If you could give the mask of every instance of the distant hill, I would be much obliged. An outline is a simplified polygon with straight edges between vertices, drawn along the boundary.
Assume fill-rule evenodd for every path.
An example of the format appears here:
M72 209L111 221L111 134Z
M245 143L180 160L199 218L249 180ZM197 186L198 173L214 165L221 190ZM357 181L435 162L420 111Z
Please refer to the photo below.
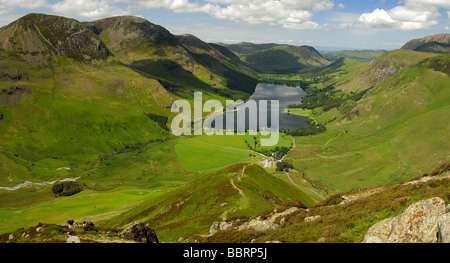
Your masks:
M337 52L329 51L321 51L320 53L328 60L333 61L343 57L353 59L362 62L369 62L371 61L380 55L386 52L387 51L381 50L343 50L341 51L335 51Z
M241 42L243 43L233 44L219 44L226 47L233 52L240 55L247 55L260 51L269 49L273 47L280 46L280 44L271 43L265 44L258 44L246 42Z
M325 59L319 52L312 47L308 46L297 46L276 44L272 43L266 44L258 44L243 42L243 43L227 45L225 44L220 44L232 51L243 60L260 73L268 73L283 74L298 73L299 70L314 67L328 65L330 62Z
M449 53L450 49L450 34L437 34L418 39L415 39L408 42L401 49L406 49L425 52L428 52L444 54Z
M212 71L203 63L207 64L211 63L208 58L199 60L199 56L194 56L195 52L191 52L185 46L198 48L207 51L211 51L212 47L195 37L176 37L163 27L153 24L142 18L126 16L113 17L85 23L84 24L99 36L119 59L131 67L148 74L153 77L178 84L189 90L199 89L214 92L220 90L226 93L228 89L233 89L251 94L256 86L253 81L246 81L241 83L241 85L228 85L231 77L223 75L225 72L236 70L236 68L228 68L229 64L221 64L222 72ZM241 74L242 78L253 79L252 73L249 70L244 73L238 71L237 74ZM182 94L186 91L173 89L172 92ZM228 97L233 96L228 91ZM219 64L224 61L219 60ZM179 42L183 41L185 45ZM173 87L177 85L170 85Z

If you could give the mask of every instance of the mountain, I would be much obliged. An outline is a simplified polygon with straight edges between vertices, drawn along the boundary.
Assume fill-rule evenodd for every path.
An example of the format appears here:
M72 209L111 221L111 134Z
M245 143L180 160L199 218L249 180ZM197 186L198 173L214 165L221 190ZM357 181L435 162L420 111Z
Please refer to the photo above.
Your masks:
M420 47L421 46L428 43L435 42L434 45L440 45L438 44L449 45L450 43L450 34L444 34L446 33L442 34L438 34L427 36L423 38L417 39L412 40L406 43L401 49L406 49L419 51Z
M167 110L175 99L159 82L121 64L101 40L81 23L67 18L37 14L30 14L0 29L0 44L4 50L0 56L0 112L2 117L0 121L0 130L3 135L0 139L0 159L2 164L0 170L0 182L2 186L12 186L27 181L37 182L52 181L68 177L76 177L98 167L105 167L108 158L126 153L168 138L167 123L171 113ZM73 167L70 169L58 169L62 167Z
M341 78L334 84L336 88L349 92L352 91L354 92L359 91L366 90L375 86L379 83L404 69L415 65L422 60L437 55L430 53L419 52L401 49L399 50L395 50L388 52L382 54L375 59L351 72L348 75Z
M80 62L105 59L113 56L106 46L89 30L76 20L55 16L39 14L29 14L14 22L0 29L0 51L4 54L13 55L33 64L41 64L46 65L49 60L55 61L61 56Z
M207 44L193 35L185 34L186 35L177 36L178 41L182 44L199 63L207 68L211 72L220 76L223 76L226 82L226 86L234 90L242 90L251 93L258 82L254 77L256 75L255 71L226 48L219 45L211 44Z
M441 43L434 41L433 41L421 45L415 49L416 51L433 53L442 54L449 54L450 52L450 44L445 43Z
M119 17L113 17L85 23L86 27L92 30L121 61L131 67L149 75L151 77L163 80L163 83L175 93L181 96L186 96L187 91L203 90L212 94L221 91L229 96L233 96L233 92L229 92L230 89L235 90L234 94L238 94L238 96L246 96L243 92L252 93L255 87L255 83L254 76L248 71L244 73L239 72L232 68L228 68L228 65L219 65L223 70L214 72L208 69L207 65L201 63L209 63L208 58L201 60L186 48L179 40L187 41L186 39L178 38L162 27L151 23L144 19L136 17L124 16ZM229 85L230 76L226 75L234 70L242 78L248 79L240 85ZM204 42L203 45L208 51L211 47ZM167 85L167 81L173 83L172 85ZM178 85L181 87L172 89Z

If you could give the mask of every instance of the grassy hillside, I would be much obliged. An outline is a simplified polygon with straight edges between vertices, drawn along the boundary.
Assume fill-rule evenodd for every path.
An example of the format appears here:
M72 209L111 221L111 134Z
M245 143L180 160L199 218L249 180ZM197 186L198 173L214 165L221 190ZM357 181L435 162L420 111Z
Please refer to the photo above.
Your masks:
M444 34L438 34L432 35L417 39L413 39L413 40L407 42L402 48L403 49L415 50L422 45L429 43L436 42L442 44L450 44L450 34L442 33Z
M254 165L238 164L208 175L203 176L166 195L143 202L136 207L118 216L112 218L101 224L105 227L115 225L124 226L137 220L149 222L158 234L158 238L164 242L175 242L181 237L184 241L192 242L204 234L209 234L209 229L214 221L220 221L235 217L248 218L258 213L282 204L285 201L291 199L300 201L306 206L313 205L311 199L289 184L268 174L261 167Z
M363 66L344 77L340 78L335 84L336 88L349 92L353 91L354 92L365 90L375 86L382 81L392 76L403 69L413 66L422 60L437 55L430 53L418 52L407 50L395 50L384 53L369 63Z
M450 174L448 170L438 172L432 175L425 175L424 179L430 179L426 182L417 181L409 184L398 183L394 185L368 189L355 189L334 195L308 210L300 209L287 215L280 216L276 219L276 223L280 222L281 218L284 218L284 223L280 223L281 227L271 231L257 232L249 230L240 231L236 230L221 231L210 237L204 238L201 242L216 242L225 243L242 242L246 243L250 242L261 243L268 241L276 241L290 243L361 243L368 229L376 223L388 218L401 214L407 207L416 202L434 197L441 197L448 205L450 201L450 182L449 178ZM259 214L267 217L276 213L272 210Z
M420 47L415 48L415 51L425 52L441 54L449 54L450 52L450 44L446 43L433 42L429 42L424 44L419 46Z
M291 160L295 168L305 173L306 177L318 187L331 193L348 190L357 187L372 187L404 181L423 173L448 160L448 139L449 129L446 118L449 114L449 100L448 63L449 55L425 59L416 66L401 71L372 88L358 101L348 101L333 109L324 111L320 108L298 112L307 115L323 123L336 119L327 125L327 132L314 136L296 137L296 143L303 146L295 149L287 156L287 160Z

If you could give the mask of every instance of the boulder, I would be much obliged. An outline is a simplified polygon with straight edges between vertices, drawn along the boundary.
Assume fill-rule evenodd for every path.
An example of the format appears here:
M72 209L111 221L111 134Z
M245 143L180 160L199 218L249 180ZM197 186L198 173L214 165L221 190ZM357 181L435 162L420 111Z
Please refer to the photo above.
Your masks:
M137 221L124 230L119 234L125 238L130 239L131 239L138 242L147 243L159 243L157 236L154 230L146 224Z
M447 213L439 217L438 222L438 234L437 238L438 243L450 243L450 213Z
M75 236L71 236L67 239L66 243L81 243L81 241L79 237Z
M254 230L257 231L269 231L277 229L281 228L280 227L278 224L271 222L254 219L252 220L246 224L240 226L239 230L248 229Z
M317 216L312 216L304 218L305 223L306 222L311 222L319 219L322 217L319 215L315 215Z
M214 222L210 228L210 234L213 235L219 231L229 230L233 228L233 224L230 222Z
M401 214L395 217L386 219L376 224L369 229L364 239L363 243L433 243L437 242L438 224L438 219L446 212L445 203L443 199L435 197L412 204Z

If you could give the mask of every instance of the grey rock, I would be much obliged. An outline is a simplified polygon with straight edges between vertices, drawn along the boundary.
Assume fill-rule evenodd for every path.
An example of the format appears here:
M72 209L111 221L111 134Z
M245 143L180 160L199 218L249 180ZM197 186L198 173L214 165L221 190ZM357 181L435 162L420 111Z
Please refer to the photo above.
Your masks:
M438 222L438 243L450 243L450 213L447 213L439 217Z
M269 231L277 229L278 229L281 227L277 224L272 222L259 220L258 219L254 219L249 222L240 226L239 230L247 229L248 230L249 229L257 231Z
M81 243L81 241L79 237L75 236L71 236L67 239L66 243Z
M233 224L230 222L215 222L211 225L210 230L210 234L213 235L217 233L218 231L222 231L229 230L233 228Z
M309 222L317 220L321 218L321 216L319 215L315 215L317 216L312 216L304 218L305 223L306 222Z
M159 241L155 232L152 228L145 224L137 221L121 232L119 235L124 237L128 239L131 239L138 242L147 243L159 243Z
M376 224L369 229L364 239L363 243L433 243L437 242L438 224L438 220L441 215L445 214L445 202L441 198L435 197L412 204L401 214L395 217L386 219Z

